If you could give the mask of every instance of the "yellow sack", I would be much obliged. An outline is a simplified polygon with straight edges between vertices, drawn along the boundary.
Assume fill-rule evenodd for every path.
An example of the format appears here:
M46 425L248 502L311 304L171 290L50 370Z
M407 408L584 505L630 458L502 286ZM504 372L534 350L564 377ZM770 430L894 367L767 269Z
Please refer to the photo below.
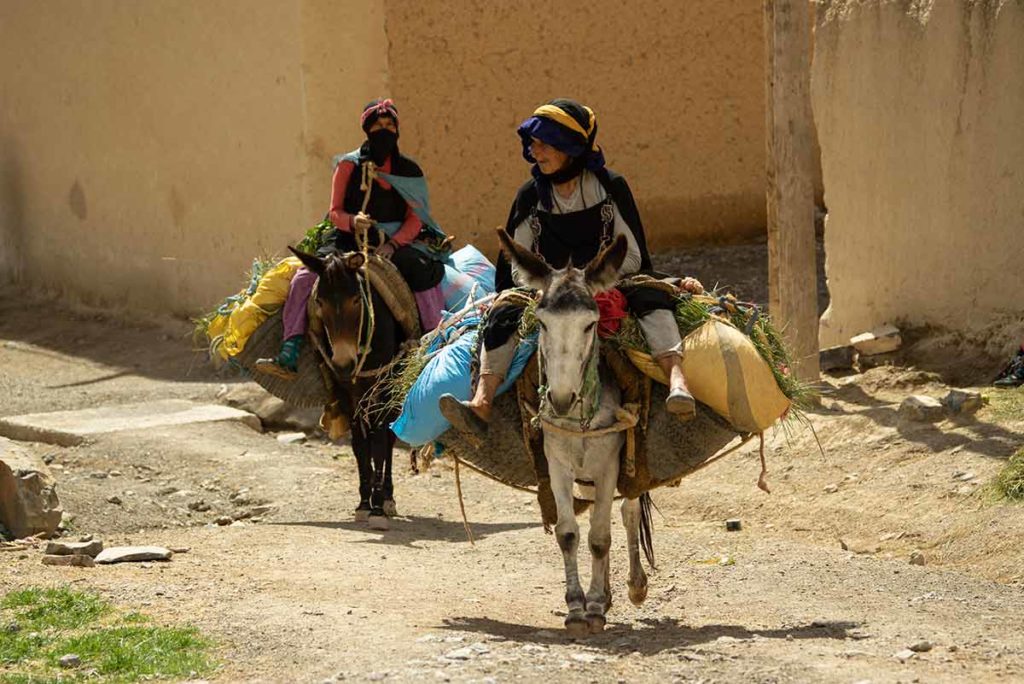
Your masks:
M791 403L778 386L770 367L747 336L726 322L712 318L688 335L683 342L683 370L689 390L696 400L705 404L739 430L747 432L760 432L774 424L786 411ZM665 385L666 379L660 368L645 354L628 349L627 354L642 371Z
M302 264L297 257L289 257L278 263L261 278L253 295L236 305L233 309L214 318L209 325L207 336L214 341L213 347L221 358L225 360L240 353L253 332L285 302L292 277Z

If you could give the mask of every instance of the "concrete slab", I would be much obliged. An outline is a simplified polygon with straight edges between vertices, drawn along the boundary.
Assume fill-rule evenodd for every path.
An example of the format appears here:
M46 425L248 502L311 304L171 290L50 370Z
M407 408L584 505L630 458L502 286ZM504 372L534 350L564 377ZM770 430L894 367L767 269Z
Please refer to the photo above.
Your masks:
M256 430L261 430L260 420L251 413L221 405L200 404L184 400L165 400L161 401L69 411L30 414L0 418L0 435L16 440L42 442L64 446L72 446L83 443L89 436L112 432L220 421L230 421L241 422Z

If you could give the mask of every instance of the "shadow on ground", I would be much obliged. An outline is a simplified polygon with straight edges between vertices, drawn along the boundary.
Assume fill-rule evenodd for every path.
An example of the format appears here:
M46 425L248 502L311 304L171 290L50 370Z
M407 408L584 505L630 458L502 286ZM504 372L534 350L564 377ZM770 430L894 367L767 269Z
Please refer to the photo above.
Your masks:
M826 639L841 640L857 638L857 633L850 633L861 625L853 622L815 622L805 625L775 629L748 628L740 625L708 625L692 627L672 618L647 618L638 620L636 625L610 623L603 633L591 636L582 641L588 646L614 653L638 651L647 656L675 649L682 649L714 642L723 637L742 640L755 639ZM485 617L457 617L445 620L442 629L485 634L505 641L546 645L563 644L571 641L565 632L517 623L500 621Z
M274 522L269 524L283 526L313 527L346 532L356 532L362 535L371 534L375 537L356 540L345 539L350 542L403 546L411 548L420 548L414 542L421 541L440 541L456 543L460 542L469 543L463 522L436 518L411 516L407 517L400 517L390 520L390 529L386 531L377 531L370 529L366 523L351 521L314 521ZM475 540L480 540L500 533L532 528L542 529L541 522L523 522L493 523L469 522Z

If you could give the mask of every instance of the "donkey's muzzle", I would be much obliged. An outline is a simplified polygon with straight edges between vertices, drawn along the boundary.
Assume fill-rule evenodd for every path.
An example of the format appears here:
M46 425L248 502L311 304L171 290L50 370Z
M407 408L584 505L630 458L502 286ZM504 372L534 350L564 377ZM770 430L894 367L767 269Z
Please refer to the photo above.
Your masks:
M578 394L574 391L567 393L558 393L548 390L547 395L547 401L554 415L558 417L563 417L567 416L577 402Z

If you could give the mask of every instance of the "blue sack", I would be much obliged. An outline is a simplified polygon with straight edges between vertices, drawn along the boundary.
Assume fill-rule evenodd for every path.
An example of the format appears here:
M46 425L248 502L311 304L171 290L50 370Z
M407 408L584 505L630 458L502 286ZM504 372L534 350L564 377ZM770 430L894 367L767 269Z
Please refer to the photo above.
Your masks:
M414 447L433 442L450 427L450 423L442 416L438 403L442 394L449 393L461 400L471 399L471 365L477 342L479 318L474 317L447 331L448 340L437 339L427 353L435 352L406 396L400 416L391 425L391 429L400 440ZM516 351L506 379L498 389L499 395L505 392L522 373L536 349L537 339L535 335L522 341Z
M472 245L467 245L449 256L444 263L445 272L440 284L447 312L458 311L464 306L475 286L475 299L494 293L495 268L487 258Z

